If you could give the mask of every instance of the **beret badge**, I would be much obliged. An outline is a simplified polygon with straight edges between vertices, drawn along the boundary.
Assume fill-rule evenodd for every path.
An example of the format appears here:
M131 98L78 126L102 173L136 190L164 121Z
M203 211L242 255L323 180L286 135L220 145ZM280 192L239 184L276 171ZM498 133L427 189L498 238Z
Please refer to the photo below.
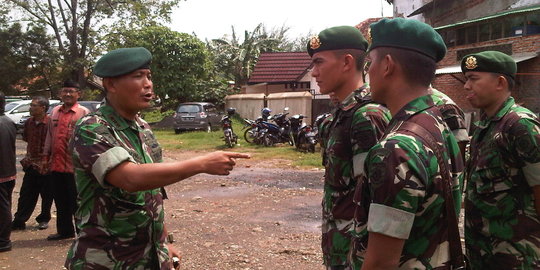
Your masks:
M367 36L366 38L369 44L373 43L372 42L371 29L372 28L368 28L367 32Z
M465 64L465 66L466 68L471 70L477 68L477 60L474 56L470 56L466 59Z
M321 45L321 44L320 40L318 36L313 36L312 38L311 36L310 43L310 48L314 50L318 49Z

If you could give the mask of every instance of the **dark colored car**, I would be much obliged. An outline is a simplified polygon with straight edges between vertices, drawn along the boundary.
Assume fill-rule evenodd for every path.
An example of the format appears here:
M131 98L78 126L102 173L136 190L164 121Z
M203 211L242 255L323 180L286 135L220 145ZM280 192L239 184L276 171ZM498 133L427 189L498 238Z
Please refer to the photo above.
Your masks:
M188 102L186 103L182 103L178 106L174 115L174 128L176 135L182 131L195 130L204 130L208 132L220 128L220 123L222 112L218 111L214 104L205 102Z

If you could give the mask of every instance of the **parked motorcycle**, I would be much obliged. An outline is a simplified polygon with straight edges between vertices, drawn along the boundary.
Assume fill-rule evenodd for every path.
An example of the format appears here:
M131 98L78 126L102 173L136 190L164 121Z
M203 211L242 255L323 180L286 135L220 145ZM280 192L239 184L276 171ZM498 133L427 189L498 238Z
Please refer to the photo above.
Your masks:
M244 119L244 129L246 129L244 132L244 139L249 143L259 144L263 144L264 140L263 141L264 135L267 131L268 127L262 124L264 122L268 122L268 119L271 118L271 114L272 110L266 107L261 110L261 116L256 119L257 120Z
M290 122L287 118L289 107L285 107L283 112L275 115L268 119L274 121L275 124L270 123L265 121L261 122L262 128L259 135L263 134L262 135L263 141L264 146L271 146L277 143L289 143L290 145L294 145L294 142L290 135Z
M290 135L294 142L295 147L300 151L315 152L315 146L317 143L317 138L316 131L317 129L303 123L303 119L307 117L301 114L291 116L289 119L290 125Z
M227 110L227 114L223 116L221 120L223 132L224 132L224 137L223 137L225 142L228 147L232 148L237 142L238 137L237 136L234 132L232 126L232 122L231 118L235 113L236 112L235 108L228 108Z

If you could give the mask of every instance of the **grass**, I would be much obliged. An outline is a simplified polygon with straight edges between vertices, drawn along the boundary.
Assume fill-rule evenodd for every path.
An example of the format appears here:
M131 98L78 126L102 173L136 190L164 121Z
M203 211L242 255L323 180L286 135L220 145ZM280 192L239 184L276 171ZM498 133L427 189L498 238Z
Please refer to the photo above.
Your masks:
M286 144L281 144L271 147L267 147L247 143L243 138L244 130L242 130L243 122L240 118L233 118L233 128L238 137L238 145L231 149L226 146L223 140L223 133L221 130L213 131L208 133L203 131L184 132L180 134L175 134L173 129L154 129L154 132L159 142L164 149L170 150L203 151L214 151L218 150L250 153L253 160L276 159L289 160L292 166L308 169L313 168L323 168L321 165L321 154L317 151L314 153L305 153L294 150L295 148Z

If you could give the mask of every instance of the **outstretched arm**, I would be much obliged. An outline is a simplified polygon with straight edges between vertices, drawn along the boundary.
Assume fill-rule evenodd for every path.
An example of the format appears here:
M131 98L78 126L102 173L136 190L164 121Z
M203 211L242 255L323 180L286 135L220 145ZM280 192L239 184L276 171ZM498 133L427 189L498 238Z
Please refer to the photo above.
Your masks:
M228 175L236 163L234 158L249 158L249 154L217 151L203 156L197 157L184 161L165 163L159 163L137 164L127 161L123 162L111 170L106 174L105 179L108 183L116 187L132 192L153 189L169 185L200 173L205 173L217 175Z

